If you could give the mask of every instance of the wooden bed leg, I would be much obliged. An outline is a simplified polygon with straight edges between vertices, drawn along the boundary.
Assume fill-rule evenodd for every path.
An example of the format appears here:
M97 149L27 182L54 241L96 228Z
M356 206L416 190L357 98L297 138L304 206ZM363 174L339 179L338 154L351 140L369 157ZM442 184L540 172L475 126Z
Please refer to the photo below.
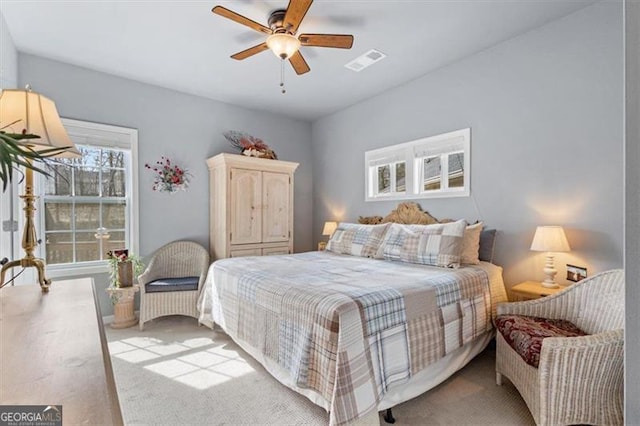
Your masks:
M498 386L502 386L502 374L498 372L496 372L496 383Z
M394 417L393 418L392 409L390 408L388 409L387 409L385 414L383 418L384 419L386 423L392 424L396 421Z

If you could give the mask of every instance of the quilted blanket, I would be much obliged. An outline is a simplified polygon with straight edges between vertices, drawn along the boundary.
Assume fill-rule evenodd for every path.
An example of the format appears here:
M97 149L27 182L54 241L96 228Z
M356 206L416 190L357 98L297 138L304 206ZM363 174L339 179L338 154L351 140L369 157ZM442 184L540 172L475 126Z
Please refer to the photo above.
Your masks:
M286 373L288 382L315 394L314 400L330 412L330 425L341 425L359 418L376 409L379 401L387 391L406 382L410 377L447 354L491 329L492 302L504 298L504 287L501 294L492 293L488 272L482 266L449 269L334 254L327 252L312 252L285 256L245 257L219 260L212 264L199 302L200 322L212 326L216 322L223 330L265 364L275 364Z

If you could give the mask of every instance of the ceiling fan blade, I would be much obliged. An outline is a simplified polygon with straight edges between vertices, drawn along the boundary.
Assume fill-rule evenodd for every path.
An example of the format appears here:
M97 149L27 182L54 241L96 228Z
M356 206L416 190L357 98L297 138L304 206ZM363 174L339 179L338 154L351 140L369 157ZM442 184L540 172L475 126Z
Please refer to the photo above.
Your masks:
M224 17L241 24L260 32L267 34L271 34L272 30L265 26L241 15L226 8L221 6L215 6L212 10L213 13Z
M305 74L311 70L304 58L298 50L296 53L289 58L289 60L295 71L299 75Z
M302 34L298 37L303 46L327 47L334 48L350 49L352 47L354 38L352 35L324 34Z
M268 47L265 42L260 44L252 47L243 51L237 53L231 56L231 58L238 60L242 60L254 55L263 51L268 50Z
M307 12L311 5L314 0L290 0L289 4L287 8L283 23L284 28L294 34L296 33L300 24Z

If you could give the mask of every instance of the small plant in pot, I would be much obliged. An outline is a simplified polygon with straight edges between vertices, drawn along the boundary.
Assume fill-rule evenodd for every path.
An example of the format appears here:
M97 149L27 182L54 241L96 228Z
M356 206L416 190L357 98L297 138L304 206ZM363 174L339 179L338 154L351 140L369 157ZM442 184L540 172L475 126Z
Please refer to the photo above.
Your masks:
M107 256L109 263L111 286L116 288L129 287L133 285L134 279L138 277L143 271L144 265L139 257L133 254L129 254L127 249L108 251Z

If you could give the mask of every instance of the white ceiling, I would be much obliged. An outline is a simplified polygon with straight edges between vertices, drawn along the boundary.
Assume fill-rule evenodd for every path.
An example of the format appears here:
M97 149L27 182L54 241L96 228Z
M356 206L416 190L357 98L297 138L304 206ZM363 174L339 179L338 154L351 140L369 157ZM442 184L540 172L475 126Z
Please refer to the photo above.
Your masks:
M265 25L270 11L287 6L287 0L271 1L244 0L228 1L22 1L0 0L0 8L18 50L108 73L250 108L265 110L307 120L314 120L421 76L430 71L571 13L595 2L591 0L494 0L474 1L446 0L435 1L315 0L299 29L299 33L351 33L355 38L352 50L303 47L301 51L312 69L310 73L298 77L288 63L285 69L287 92L284 96L279 91L280 68L279 59L268 50L244 61L231 60L230 55L261 42L264 36L243 26L211 13L212 6L220 4ZM345 69L345 64L374 47L388 55L386 59L358 73Z

